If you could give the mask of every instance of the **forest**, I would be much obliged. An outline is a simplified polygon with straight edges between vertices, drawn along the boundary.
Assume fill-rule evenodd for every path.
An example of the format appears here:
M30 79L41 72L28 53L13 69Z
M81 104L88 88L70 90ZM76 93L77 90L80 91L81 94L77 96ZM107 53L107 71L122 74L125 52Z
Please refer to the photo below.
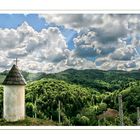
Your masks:
M137 125L137 107L140 107L140 71L132 71L128 72L124 71L112 71L90 70L91 69L83 70L78 70L70 69L65 71L53 74L38 73L34 74L26 72L22 72L22 73L27 81L26 90L26 114L28 117L41 119L44 120L50 120L59 124L59 125L74 126L112 126L120 126L119 109L118 96L122 94L123 110L123 120L125 126L133 126ZM0 89L0 118L2 118L3 106L3 88L1 84ZM0 82L4 78L7 72L6 71L0 74ZM60 120L58 119L60 114Z

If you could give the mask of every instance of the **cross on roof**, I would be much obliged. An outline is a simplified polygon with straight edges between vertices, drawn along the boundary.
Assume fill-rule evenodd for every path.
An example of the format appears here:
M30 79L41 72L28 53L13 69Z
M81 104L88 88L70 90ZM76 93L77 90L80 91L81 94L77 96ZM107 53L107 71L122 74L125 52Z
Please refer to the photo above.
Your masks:
M16 60L14 60L16 64L16 67L19 60L16 58Z

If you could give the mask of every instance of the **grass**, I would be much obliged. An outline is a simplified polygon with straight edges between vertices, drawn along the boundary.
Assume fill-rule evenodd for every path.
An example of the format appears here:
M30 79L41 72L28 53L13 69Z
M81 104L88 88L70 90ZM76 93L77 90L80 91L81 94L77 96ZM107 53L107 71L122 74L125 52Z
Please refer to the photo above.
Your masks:
M0 119L0 126L54 126L59 125L57 123L50 120L39 119L27 117L23 120L21 120L14 122L9 122L3 119Z

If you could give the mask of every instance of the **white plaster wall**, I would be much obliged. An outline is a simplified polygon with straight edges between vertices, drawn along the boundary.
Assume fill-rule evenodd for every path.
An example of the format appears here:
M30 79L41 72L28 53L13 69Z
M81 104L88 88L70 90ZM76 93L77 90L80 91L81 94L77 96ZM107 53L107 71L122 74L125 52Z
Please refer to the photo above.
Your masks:
M6 119L8 121L15 121L19 120L24 119L25 115L25 86L23 85L8 85L4 86L4 101L3 106L4 110L3 111L3 115L4 119Z

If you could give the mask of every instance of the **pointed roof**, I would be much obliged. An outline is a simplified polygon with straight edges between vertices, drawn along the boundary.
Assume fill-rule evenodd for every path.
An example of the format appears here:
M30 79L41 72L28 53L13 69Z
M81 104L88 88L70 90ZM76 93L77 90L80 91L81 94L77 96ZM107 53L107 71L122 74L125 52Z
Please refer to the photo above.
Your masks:
M19 70L17 66L14 64L9 72L6 77L2 84L5 85L26 85L26 82Z

